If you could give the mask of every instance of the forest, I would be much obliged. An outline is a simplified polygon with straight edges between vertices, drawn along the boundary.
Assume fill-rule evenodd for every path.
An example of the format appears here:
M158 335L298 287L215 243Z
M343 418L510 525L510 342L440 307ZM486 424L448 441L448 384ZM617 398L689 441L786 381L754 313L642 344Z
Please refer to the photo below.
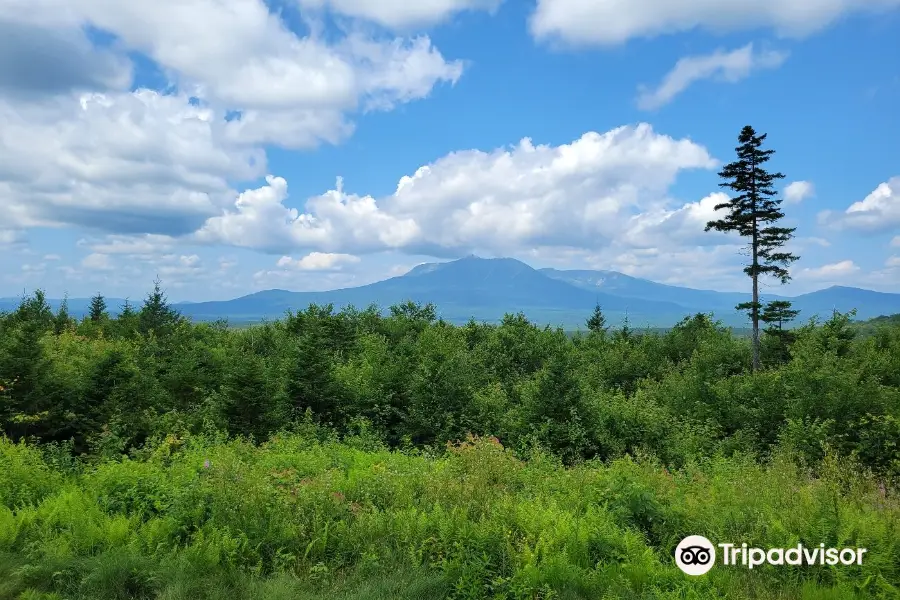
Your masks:
M786 329L773 324L761 332L758 369L753 367L752 339L734 334L704 314L691 315L665 333L607 326L599 305L575 336L510 313L498 324L448 325L433 306L407 303L380 310L314 306L247 329L187 320L171 308L159 283L146 299L113 317L99 294L83 319L50 309L41 290L24 298L18 308L0 319L0 599L129 598L542 598L897 598L900 588L900 325L895 317L858 325L848 313ZM704 577L688 577L675 566L671 552L688 535L763 546L820 545L869 549L859 565L714 569Z
M510 312L498 323L451 324L439 317L436 305L406 302L382 309L310 305L274 321L241 328L220 322L191 322L169 303L159 281L139 306L109 307L100 293L92 299L89 314L75 318L64 301L55 312L39 289L0 320L0 600L253 599L401 599L518 600L746 598L777 599L899 598L900 594L900 325L896 314L860 324L836 310L826 321L803 315L786 299L762 303L758 288L762 277L788 283L794 227L786 227L773 182L785 176L762 168L774 151L761 149L766 137L746 125L738 136L737 159L718 174L735 196L714 207L725 214L705 228L746 238L751 296L736 307L748 315L749 337L700 312L661 332L609 325L599 304L574 335ZM697 535L739 548L865 548L865 560L841 564L716 566L701 578L678 567L680 541Z

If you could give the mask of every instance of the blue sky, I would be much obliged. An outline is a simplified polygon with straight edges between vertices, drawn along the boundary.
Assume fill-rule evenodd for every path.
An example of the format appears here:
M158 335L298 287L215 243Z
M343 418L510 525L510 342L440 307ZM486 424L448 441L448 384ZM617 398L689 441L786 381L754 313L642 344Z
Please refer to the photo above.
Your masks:
M359 285L402 273L418 263L471 255L516 257L536 267L609 269L668 283L723 290L746 290L739 239L702 231L721 195L716 168L733 157L737 133L746 123L767 134L776 153L770 166L783 172L786 221L798 231L791 248L801 255L787 294L839 284L900 293L900 1L737 0L726 5L695 0L674 3L657 0L420 0L416 4L394 0L160 0L154 1L36 0L0 10L0 297L42 287L51 295L143 297L157 275L175 301L229 298L262 289L320 290Z

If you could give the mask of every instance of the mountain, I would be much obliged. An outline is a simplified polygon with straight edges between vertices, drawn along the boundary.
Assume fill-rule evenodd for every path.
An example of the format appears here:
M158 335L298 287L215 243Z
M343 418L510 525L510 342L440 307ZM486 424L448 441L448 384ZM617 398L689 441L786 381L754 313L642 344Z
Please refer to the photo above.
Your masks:
M350 305L362 308L374 303L383 308L410 300L423 303L433 302L442 317L452 322L463 322L471 318L482 320L497 320L507 312L523 312L536 321L572 326L581 324L597 302L601 303L608 315L614 319L624 317L626 310L636 324L646 319L665 322L682 317L685 309L676 303L660 299L643 299L625 298L603 292L592 292L547 276L518 260L506 258L492 259L468 257L451 262L420 265L404 275L367 285L324 292L290 292L282 290L267 290L232 300L176 305L183 313L199 319L221 318L244 319L277 318L289 309L302 309L312 303L321 304L331 303L338 307Z
M75 316L82 316L88 314L91 302L91 298L67 298L67 304L69 313ZM0 300L0 312L5 312L14 311L19 305L21 301L22 297L2 297ZM118 313L125 300L118 298L105 298L109 313L114 315ZM48 298L47 302L54 311L58 310L62 302L62 299L52 299ZM140 305L142 299L129 301L134 305Z
M748 301L749 293L702 290L662 284L612 271L596 270L559 270L546 268L538 270L549 277L566 282L586 290L597 290L622 297L644 299L663 299L680 305L691 312L713 312L725 322L738 321L740 325L746 324L746 318L734 311L734 305ZM762 293L760 301L787 300L801 312L798 321L805 321L814 316L828 319L834 310L845 312L857 309L856 319L868 319L900 312L900 294L879 292L846 286L833 286L828 288L793 297Z
M600 291L626 298L654 300L663 298L695 312L722 311L732 312L736 304L746 301L746 294L734 292L721 292L709 290L700 290L658 283L645 279L629 276L615 271L593 270L561 270L546 268L538 271L551 278L566 282L586 290ZM778 296L766 296L766 300L778 299Z
M749 294L696 289L663 284L612 271L537 269L512 258L485 259L472 256L449 262L422 264L404 275L363 286L320 292L295 292L277 289L261 291L231 300L204 302L182 302L173 305L183 314L197 320L229 319L232 323L281 318L287 310L303 310L311 304L332 304L338 309L351 305L361 309L374 304L385 310L391 305L409 301L436 304L440 317L461 324L469 319L497 321L506 313L524 312L533 322L580 329L596 303L600 304L610 323L619 324L627 316L632 326L669 327L685 316L699 312L711 313L728 326L741 327L747 326L746 316L733 310L736 304L747 301ZM834 285L829 288L793 297L763 294L763 301L788 298L800 312L799 322L816 315L826 319L835 310L843 312L857 309L857 320L900 313L900 295ZM70 313L84 315L91 300L74 298L68 300ZM0 298L0 310L14 310L20 298ZM106 299L113 314L125 301L121 299ZM51 307L57 308L60 300L50 300Z
M805 319L815 315L826 318L830 316L834 310L841 312L847 312L853 309L857 310L856 319L868 319L900 313L900 294L878 292L857 288L841 286L833 286L828 288L790 298L795 307L800 309Z

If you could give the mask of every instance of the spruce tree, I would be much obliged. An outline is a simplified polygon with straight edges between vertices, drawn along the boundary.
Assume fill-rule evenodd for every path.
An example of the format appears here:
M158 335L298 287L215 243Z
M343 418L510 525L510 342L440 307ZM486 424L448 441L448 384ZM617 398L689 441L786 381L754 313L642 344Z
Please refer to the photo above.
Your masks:
M91 301L89 311L89 319L93 322L98 322L104 319L107 315L107 307L105 299L100 293L91 298Z
M705 231L712 229L723 232L734 232L747 239L751 262L742 270L752 279L752 301L737 305L736 309L748 312L752 323L753 369L758 369L760 365L760 344L759 327L761 312L759 297L759 276L772 276L784 284L791 280L787 267L799 258L781 248L792 238L795 228L780 227L775 224L785 216L780 207L782 200L777 198L773 183L785 177L781 172L768 172L763 166L775 151L761 148L768 134L757 134L749 124L742 129L738 138L739 144L736 148L737 160L724 166L718 176L726 181L718 185L731 190L737 194L727 202L716 205L714 209L728 211L724 218L708 222Z
M792 308L791 302L784 300L776 300L768 303L763 309L760 315L760 320L768 325L766 332L772 335L781 336L784 332L784 326L788 323L796 318L800 311Z
M171 307L161 287L161 282L157 279L154 283L154 290L149 293L137 315L139 330L144 334L154 331L159 335L163 335L169 332L172 326L179 321L179 313Z
M788 361L790 357L790 347L796 339L793 332L785 328L786 324L795 319L800 311L791 308L791 302L784 300L770 301L765 305L760 315L760 320L767 325L764 331L771 341L771 345L767 346L770 356L775 359L775 364L782 364Z
M68 297L66 294L61 302L61 303L54 318L54 334L59 335L71 326L71 317L68 308Z
M606 319L602 312L600 305L597 303L591 316L587 319L586 324L587 328L593 333L601 335L605 335L605 334L609 328L606 324Z
M116 327L120 335L129 336L133 335L137 329L138 314L135 310L133 304L126 298L116 319Z

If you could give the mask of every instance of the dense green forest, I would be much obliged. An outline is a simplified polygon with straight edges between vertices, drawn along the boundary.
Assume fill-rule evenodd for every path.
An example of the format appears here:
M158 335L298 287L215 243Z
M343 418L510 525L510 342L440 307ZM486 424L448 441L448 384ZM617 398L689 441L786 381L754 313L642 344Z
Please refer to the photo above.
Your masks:
M235 330L222 323L191 323L172 310L158 286L142 303L111 319L100 296L88 317L76 322L63 308L54 315L38 291L0 322L0 598L808 598L897 597L900 581L900 506L896 494L900 463L900 328L894 319L873 324L865 337L843 313L825 322L762 333L761 369L751 371L751 342L697 314L663 334L605 327L601 310L586 316L586 331L573 337L510 313L499 325L452 326L436 318L434 307L408 304L377 311L312 306L276 322ZM863 566L715 569L703 578L689 578L673 565L672 549L687 534L760 545L823 544L869 548Z

